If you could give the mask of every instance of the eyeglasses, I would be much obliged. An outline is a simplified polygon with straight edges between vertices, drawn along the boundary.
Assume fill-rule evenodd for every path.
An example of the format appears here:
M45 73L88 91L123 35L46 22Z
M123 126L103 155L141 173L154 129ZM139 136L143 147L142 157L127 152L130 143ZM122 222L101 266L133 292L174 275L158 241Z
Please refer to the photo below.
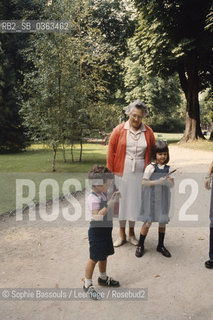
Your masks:
M137 120L135 119L142 120L143 117L135 114L131 114L130 116L134 119Z

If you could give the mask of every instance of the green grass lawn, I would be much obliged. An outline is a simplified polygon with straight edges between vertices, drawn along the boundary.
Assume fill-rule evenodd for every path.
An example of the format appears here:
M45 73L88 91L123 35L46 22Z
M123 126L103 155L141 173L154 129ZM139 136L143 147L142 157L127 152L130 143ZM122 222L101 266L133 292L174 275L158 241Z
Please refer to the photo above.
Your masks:
M179 142L183 135L182 133L154 133L156 139L159 140L164 140L168 142L166 143L175 143Z
M46 191L47 195L47 199L56 198L62 195L62 186L67 179L74 179L79 182L82 189L85 187L85 179L90 168L95 164L106 164L106 153L107 147L103 145L93 144L85 144L83 147L83 155L82 162L78 162L80 149L77 144L74 148L74 156L75 162L71 163L71 158L70 149L66 149L66 154L67 162L65 163L63 159L62 150L58 150L56 161L56 172L52 172L52 161L53 153L51 149L41 145L33 145L25 152L21 153L0 155L0 214L12 210L16 207L16 198L17 190L16 183L23 179L31 180L35 188L34 202L38 202L40 193L41 182L45 179L53 179L50 181L58 183L59 189L59 194L56 187L55 193L51 187L48 187ZM71 186L68 192L76 191L80 187ZM24 197L28 197L28 188L23 188Z
M40 172L38 173L47 172L52 172L52 165L53 151L45 146L39 145L33 145L25 151L21 153L0 155L0 172ZM74 163L71 162L71 158L70 149L66 148L66 156L67 162L65 163L63 159L62 150L58 150L57 154L56 163L56 172L65 172L69 173L74 172L87 172L92 165L96 163L99 164L106 164L106 154L107 146L95 144L85 144L83 147L83 157L82 162L78 162L80 149L77 144L74 148Z

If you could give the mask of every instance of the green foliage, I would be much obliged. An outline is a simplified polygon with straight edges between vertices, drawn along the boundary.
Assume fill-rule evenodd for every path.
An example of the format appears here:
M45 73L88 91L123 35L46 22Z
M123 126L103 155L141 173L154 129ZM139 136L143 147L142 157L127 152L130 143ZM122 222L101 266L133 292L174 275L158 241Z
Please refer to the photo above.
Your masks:
M120 106L125 102L123 98L124 86L122 74L122 61L127 55L127 40L133 36L135 30L136 20L135 21L136 14L135 9L130 0L92 0L91 5L93 8L93 26L100 30L102 37L103 44L108 48L109 55L106 62L109 67L110 65L110 70L106 70L104 74L104 78L108 92L108 95L105 96L105 102L111 105L115 103ZM123 93L118 95L118 91Z
M201 0L176 1L170 0L152 1L134 0L140 12L140 19L137 37L137 42L141 51L141 62L145 67L147 74L160 76L164 78L177 72L179 76L181 87L185 95L187 101L186 110L186 129L184 135L184 141L196 139L203 136L200 127L200 111L198 97L198 93L209 87L212 83L213 79L212 64L212 1L208 0L204 2ZM203 122L206 112L202 109L201 116ZM170 121L168 122L167 127L168 129Z
M184 120L180 119L172 118L168 118L164 119L161 117L156 120L156 121L152 119L148 124L150 125L153 130L153 131L157 132L176 133L183 133L184 131L185 124Z
M13 55L12 50L18 50L18 44L15 38L11 39L4 37L0 35L0 152L16 152L21 150L26 147L26 139L24 134L24 130L21 124L21 119L18 113L19 107L19 101L17 93L18 91L18 82L20 78L20 67L17 60L15 55Z
M136 38L131 38L128 42L129 53L124 62L124 80L126 91L126 102L129 103L137 99L140 99L146 103L149 109L147 117L147 123L151 125L155 131L165 131L165 127L167 132L183 132L183 114L184 114L182 97L180 92L180 88L178 84L178 80L176 76L171 76L166 78L154 77L147 74L145 66L141 62L140 50L136 42Z
M106 130L106 127L112 118L116 121L114 106L108 106L104 101L108 90L106 86L105 73L112 71L111 67L108 63L110 55L110 44L103 40L102 32L94 25L93 15L94 13L90 0L85 1L75 0L70 1L65 0L61 1L54 1L52 5L45 8L43 13L43 17L47 16L53 20L70 20L70 33L62 34L41 34L31 35L31 48L22 52L28 63L32 62L34 67L31 71L25 74L24 79L24 84L25 96L23 96L23 106L21 112L31 137L35 141L39 141L47 143L56 149L60 143L73 143L81 140L86 135L90 135L91 131L95 129Z
M201 110L201 120L202 126L206 129L208 129L212 123L213 121L213 94L211 90L212 89L209 89L205 91L202 97L201 102L202 109Z
M28 144L22 123L22 119L19 114L21 91L21 86L23 79L22 73L26 70L27 67L19 51L28 47L28 42L29 34L13 34L1 33L0 36L0 152L15 152L23 150ZM0 4L0 20L20 20L25 18L30 19L34 19L39 11L42 7L41 1L32 1L16 0L10 1L2 0Z
M186 113L186 128L184 136L185 141L197 139L199 137L203 138L200 126L200 121L198 93L210 86L213 80L212 63L212 34L210 30L211 22L211 12L212 0L201 0L162 0L158 1L146 0L134 0L140 13L140 24L137 35L138 39L138 44L141 50L141 55L142 63L145 65L146 71L149 75L158 75L165 77L178 71L181 87L187 100Z
M91 108L90 113L90 123L91 127L95 129L99 129L99 132L103 134L104 136L104 133L111 133L112 129L119 123L119 119L121 118L122 114L121 110L115 105L107 105L103 103L99 103L95 108Z
M199 71L209 80L208 71L210 71L210 65L207 66L211 59L211 42L212 36L208 28L204 26L212 20L211 1L209 0L204 1L200 0L176 1L171 0L167 1L163 0L159 1L135 0L135 2L140 11L140 26L138 30L138 39L141 49L147 72L156 74L170 74L178 70L181 63L187 63L193 51L197 51L197 66ZM206 85L203 78L203 82L200 86Z

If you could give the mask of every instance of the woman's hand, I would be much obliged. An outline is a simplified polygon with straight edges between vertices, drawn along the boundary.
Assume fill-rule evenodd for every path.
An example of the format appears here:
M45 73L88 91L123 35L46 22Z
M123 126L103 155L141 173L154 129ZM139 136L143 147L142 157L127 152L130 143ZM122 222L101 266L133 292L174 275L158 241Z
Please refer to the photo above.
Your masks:
M120 196L121 198L121 195L119 191L115 191L112 195L109 201L108 200L108 204L107 202L109 208L112 208L117 201L118 203Z

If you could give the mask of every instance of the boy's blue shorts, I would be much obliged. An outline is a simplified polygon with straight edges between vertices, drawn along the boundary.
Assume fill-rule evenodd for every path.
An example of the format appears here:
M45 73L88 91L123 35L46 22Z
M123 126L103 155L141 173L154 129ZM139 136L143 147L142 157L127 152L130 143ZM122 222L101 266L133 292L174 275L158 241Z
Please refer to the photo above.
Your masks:
M91 259L95 261L101 261L106 260L107 256L110 255L114 254L114 249L112 239L112 228L110 227L100 227L94 228L96 227L90 227L88 231L88 236L90 247L90 259Z

